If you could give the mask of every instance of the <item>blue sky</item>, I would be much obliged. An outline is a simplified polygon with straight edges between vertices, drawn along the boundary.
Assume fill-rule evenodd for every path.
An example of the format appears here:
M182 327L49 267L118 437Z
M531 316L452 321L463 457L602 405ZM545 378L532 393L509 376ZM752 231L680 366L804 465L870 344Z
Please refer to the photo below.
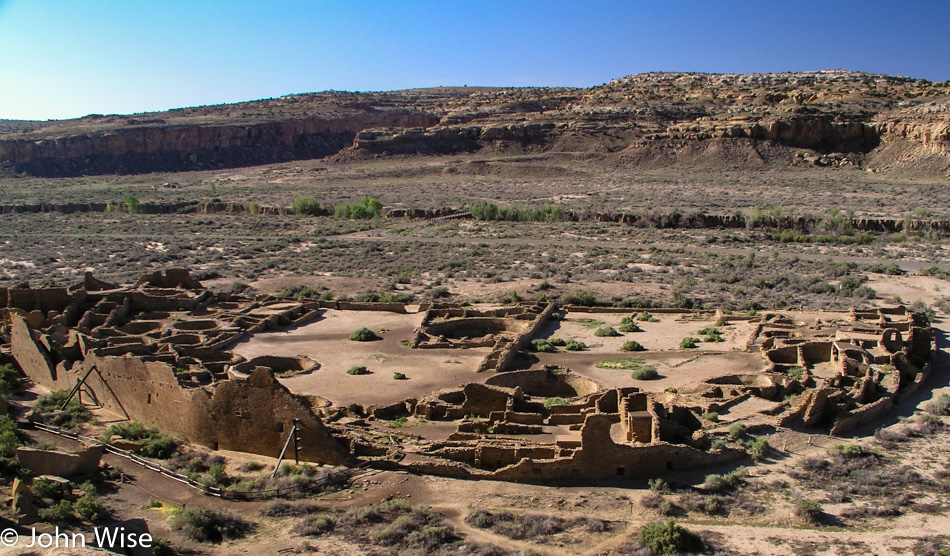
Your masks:
M713 0L481 1L315 0L311 1L47 0L0 0L0 118L39 119L77 117L92 113L127 113L248 100L321 90L385 90L442 85L594 86L624 75L651 71L774 72L841 68L945 81L950 79L950 0L776 1Z

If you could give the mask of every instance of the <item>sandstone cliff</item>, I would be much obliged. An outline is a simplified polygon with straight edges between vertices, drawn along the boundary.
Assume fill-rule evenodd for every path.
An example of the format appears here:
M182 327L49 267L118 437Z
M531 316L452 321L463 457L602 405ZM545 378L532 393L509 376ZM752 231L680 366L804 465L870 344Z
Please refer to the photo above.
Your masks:
M399 154L444 154L479 151L520 152L543 150L602 153L632 164L853 165L880 172L903 167L934 175L945 175L950 167L950 84L890 76L833 70L785 74L719 74L655 73L630 76L593 88L447 88L379 93L315 93L229 105L193 108L133 116L91 116L0 136L0 163L14 171L49 176L94 173L167 171L238 166L342 154L351 157Z

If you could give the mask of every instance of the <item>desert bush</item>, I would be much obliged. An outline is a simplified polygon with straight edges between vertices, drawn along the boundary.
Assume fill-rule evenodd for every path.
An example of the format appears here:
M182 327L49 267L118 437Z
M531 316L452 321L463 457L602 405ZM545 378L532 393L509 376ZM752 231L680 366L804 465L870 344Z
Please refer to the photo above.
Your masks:
M669 554L698 552L704 549L703 541L696 535L685 528L676 524L671 519L664 523L646 523L637 531L637 543L650 550L655 554Z
M347 372L348 375L364 375L369 374L367 367L362 365L358 366L353 366L348 369Z
M745 478L748 474L748 470L744 467L740 467L727 474L715 474L707 475L703 485L706 490L715 491L715 492L737 488L744 482Z
M567 400L565 398L556 396L552 397L546 399L543 404L545 409L549 409L554 406L566 404Z
M290 531L294 534L304 536L318 536L326 534L332 531L334 527L334 521L326 515L310 515L298 522Z
M60 408L66 400L70 392L64 389L39 397L33 408L40 413L56 412L53 417L48 420L47 423L54 426L66 428L70 428L77 427L80 423L90 420L91 414L79 402L75 396L72 398L61 413Z
M646 367L638 368L631 373L631 377L636 380L653 380L658 378L659 374L655 367L648 366Z
M631 352L641 351L645 351L645 348L638 342L630 340L623 343L620 348L620 351Z
M567 344L566 340L565 340L561 338L550 338L548 341L549 344L553 346L559 347L563 347Z
M623 317L619 329L620 331L626 333L639 332L643 329L634 321L632 317Z
M698 343L697 339L693 337L686 337L681 340L678 347L685 349L693 348L697 347Z
M724 342L725 340L719 333L708 334L708 335L704 336L703 341L706 342Z
M496 514L483 510L475 510L464 520L470 525L484 529L488 529L495 533L517 540L526 539L540 539L565 530L569 526L566 521L557 517L531 513L522 515L504 511Z
M20 372L11 364L0 365L0 398L6 399L12 394L21 390L22 386L20 380Z
M650 491L656 494L669 494L671 490L670 484L662 478L654 478L648 480L648 487Z
M796 366L788 370L788 376L794 380L801 380L804 375L806 369L804 367Z
M825 514L823 508L818 502L803 498L797 501L795 505L795 511L796 515L813 524L818 524L822 522Z
M719 415L717 412L713 411L709 411L702 414L702 418L712 422L718 422L719 420Z
M860 445L852 444L847 445L835 444L828 449L829 454L834 455L839 455L845 458L858 458L865 455L865 451Z
M721 450L727 448L727 443L722 440L714 440L710 446L710 450L715 451Z
M644 311L635 316L637 321L646 322L651 322L657 320L651 313Z
M7 477L12 477L25 474L26 470L20 466L16 457L16 448L22 444L24 439L23 435L19 430L15 421L7 415L0 415L0 475Z
M394 372L393 379L396 380L406 380L407 376L403 373L399 372Z
M254 524L232 513L219 511L206 508L195 507L186 509L172 516L172 524L175 529L181 530L184 535L195 541L202 542L219 543L225 540L230 540L242 538L254 528Z
M344 218L352 220L366 220L380 216L383 206L382 202L376 199L364 195L360 202L337 206L333 214L338 218Z
M100 498L93 492L87 491L77 499L73 507L76 513L85 520L91 522L96 522L101 520L108 516L108 512Z
M315 503L309 501L297 503L292 503L285 500L276 500L261 507L259 511L262 515L269 517L298 517L312 514L321 510L320 506Z
M765 439L759 438L748 443L746 447L753 461L759 462L766 458L771 449L769 442Z
M75 513L73 503L65 498L43 508L39 508L38 515L41 521L52 523L71 521L75 519Z
M571 339L564 346L565 350L572 351L582 351L587 348L586 344L580 341Z
M364 342L373 341L380 338L372 331L365 327L361 327L350 334L349 340L354 341Z
M950 394L942 394L940 397L926 404L924 409L930 414L939 416L950 415Z
M549 341L544 339L535 339L531 341L531 350L535 352L555 352L556 350L555 346Z
M612 337L621 335L613 327L609 326L602 326L595 331L594 335L598 337Z
M145 212L144 208L138 198L130 193L128 193L123 195L122 202L126 205L127 211L131 214L141 214Z
M64 498L65 492L63 487L60 483L40 477L34 480L30 488L34 496L37 498L50 501L57 501Z
M560 300L562 304L569 305L574 305L591 307L607 305L607 303L597 298L592 292L586 290L565 294Z
M734 439L739 439L744 438L747 434L745 425L741 423L733 423L728 430L730 437Z
M509 291L499 296L499 302L503 304L515 304L520 302L524 299L516 292L514 291Z

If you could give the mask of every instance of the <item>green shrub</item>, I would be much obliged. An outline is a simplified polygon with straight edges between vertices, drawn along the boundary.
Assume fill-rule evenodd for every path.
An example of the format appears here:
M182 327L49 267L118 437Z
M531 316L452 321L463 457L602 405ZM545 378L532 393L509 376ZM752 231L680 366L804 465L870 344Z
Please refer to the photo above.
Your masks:
M824 510L820 504L811 500L802 498L797 501L795 511L796 515L813 524L818 524L822 522L824 517Z
M126 206L129 213L133 214L137 214L144 213L144 208L138 198L130 193L128 193L123 195L122 201Z
M648 366L646 367L638 368L632 372L631 377L636 380L653 380L658 378L659 374L655 367Z
M744 438L747 434L745 425L741 423L733 423L728 430L730 437L734 439L739 439Z
M678 393L678 389L676 387L671 386L667 387L663 390L666 393L670 393L674 394Z
M48 424L59 427L68 428L76 427L82 422L88 421L92 415L79 403L78 398L74 396L66 406L64 412L58 414L49 420ZM69 391L60 389L38 399L34 407L35 410L41 413L54 412L58 412L69 395Z
M647 322L652 322L657 320L652 314L646 311L643 311L636 316L636 321Z
M53 502L63 499L65 494L63 486L58 482L46 479L41 477L34 480L31 486L31 490L36 498L47 500Z
M166 434L155 431L155 432L143 445L141 451L142 455L153 458L162 459L168 459L175 453L178 447L177 443L173 438Z
M354 220L361 219L366 220L380 216L383 206L379 200L366 196L364 196L358 203L354 203L343 205L336 207L334 214L336 218L342 218Z
M566 404L567 400L562 397L550 397L545 400L543 404L545 409L549 409L554 406Z
M97 522L107 517L108 513L100 498L93 493L86 492L75 502L74 509L77 514L87 521L92 522Z
M347 375L363 375L370 374L366 366L353 366L347 370Z
M406 380L407 376L403 373L399 372L394 372L393 380Z
M669 494L671 490L669 483L664 480L660 478L654 478L648 480L648 487L650 491L656 494Z
M22 386L20 380L20 372L11 364L0 365L0 398L6 399L12 394L22 390Z
M580 341L572 339L565 344L564 349L570 351L582 351L587 348L586 344Z
M536 339L531 341L531 350L535 352L555 352L556 348L548 340L542 339Z
M704 547L702 540L696 535L685 528L676 524L671 519L664 523L649 523L642 525L637 534L637 541L640 545L656 554L671 554L697 552L702 551Z
M625 333L629 333L638 332L642 331L642 328L634 322L629 322L625 323L621 323L619 327L619 331Z
M68 500L62 499L46 508L39 509L38 513L40 520L49 523L55 523L75 520L74 504Z
M847 459L858 458L863 457L866 453L862 446L854 444L845 445L839 444L835 444L828 449L828 452L833 455L839 455Z
M638 342L631 340L623 343L621 347L620 346L620 351L631 352L641 351L645 351L645 348Z
M354 341L364 342L373 341L380 338L372 331L365 327L361 327L349 335L349 340Z
M719 420L719 415L717 412L713 411L709 411L702 414L702 418L712 422L718 422Z
M515 291L510 291L503 294L499 297L499 302L503 304L515 304L520 302L524 299Z
M715 334L710 334L706 335L703 339L704 342L724 342L725 340L717 333Z
M567 342L563 339L561 338L552 338L548 340L548 343L553 346L560 347L565 347Z
M706 490L715 491L719 491L736 488L741 485L748 474L748 469L744 467L740 467L735 470L727 474L715 474L707 475L703 485Z
M595 331L594 335L598 337L612 337L621 335L613 327L609 326L602 326Z
M727 443L722 440L715 440L711 443L710 450L715 451L722 450L727 447Z
M719 329L713 326L709 326L702 329L697 332L700 335L708 335L715 334L717 335L721 333Z
M568 305L572 305L592 307L597 306L606 305L606 303L598 298L590 291L580 291L564 295L561 299L561 303Z
M236 515L206 508L194 507L185 510L173 516L172 521L173 527L182 531L184 535L195 541L202 542L220 543L222 541L242 538L254 528L254 524Z
M794 380L801 380L804 375L806 369L804 367L796 366L788 370L788 376Z
M754 462L759 462L765 459L771 449L769 442L766 439L761 438L751 441L745 446Z
M693 337L687 337L683 338L679 344L679 348L688 349L697 347L698 343L697 339Z

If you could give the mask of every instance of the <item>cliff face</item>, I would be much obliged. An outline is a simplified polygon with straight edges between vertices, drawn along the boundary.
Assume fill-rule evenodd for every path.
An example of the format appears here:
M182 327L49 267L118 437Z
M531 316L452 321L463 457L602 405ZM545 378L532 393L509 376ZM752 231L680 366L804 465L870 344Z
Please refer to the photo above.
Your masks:
M446 154L484 150L504 152L553 149L558 151L616 153L620 159L642 164L654 157L682 164L715 164L718 157L731 157L737 163L863 165L875 171L928 162L929 171L945 174L950 166L950 85L911 79L833 70L790 74L707 74L659 73L630 76L590 89L552 88L510 89L438 89L377 93L318 93L215 107L203 107L135 117L95 116L0 136L0 164L16 171L46 176L188 170L261 164L297 159L318 158L342 152L350 156L401 154Z
M253 165L299 159L320 158L333 154L350 145L358 131L374 127L408 127L432 125L438 120L427 113L397 110L333 119L315 118L234 126L229 125L156 127L137 127L44 140L7 140L0 142L0 160L7 161L16 171L43 176L190 170Z

